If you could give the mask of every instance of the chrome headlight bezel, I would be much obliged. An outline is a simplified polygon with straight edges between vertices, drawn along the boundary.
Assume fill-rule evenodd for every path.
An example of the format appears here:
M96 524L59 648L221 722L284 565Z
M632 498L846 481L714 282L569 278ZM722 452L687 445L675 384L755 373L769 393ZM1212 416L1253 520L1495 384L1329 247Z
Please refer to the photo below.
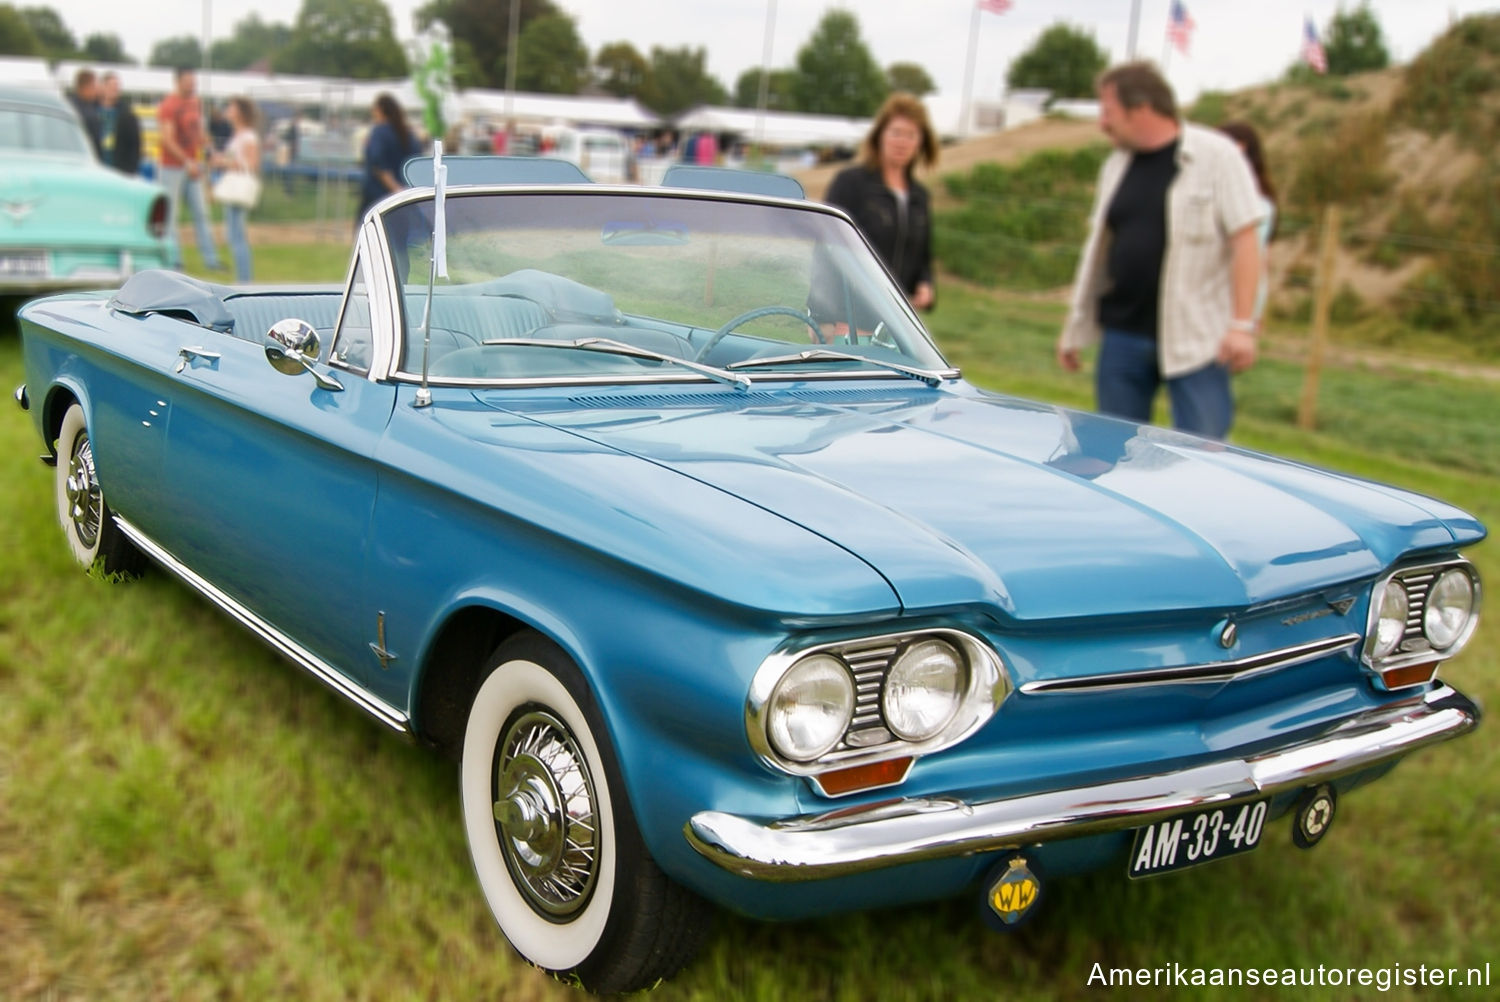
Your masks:
M1435 663L1453 657L1465 647L1477 629L1482 603L1482 583L1477 569L1466 558L1454 557L1449 559L1417 563L1397 568L1378 580L1372 589L1364 644L1361 659L1364 666L1377 674L1428 662ZM1472 591L1472 604L1466 620L1453 634L1450 642L1441 646L1434 644L1426 626L1431 590L1442 577L1451 573L1460 573L1466 576ZM1388 651L1379 641L1379 626L1383 616L1384 597L1388 588L1400 588L1406 599L1406 625L1396 643Z
M856 697L853 679L844 663L831 655L819 653L799 658L780 677L767 703L765 714L766 737L771 748L788 760L798 762L816 761L834 747L847 731L854 711ZM803 729L793 726L786 712L781 709L784 703L804 709L831 711L822 713L824 720L814 722L814 726L826 731L804 749L794 747L796 730ZM800 702L790 690L798 686L804 691L815 688L828 696L821 706L807 701L806 694Z
M753 750L764 764L784 774L813 777L825 772L899 758L915 758L946 748L970 736L993 715L1012 687L1001 655L982 639L961 629L934 627L888 633L859 635L832 641L802 644L793 641L764 660L752 679L745 710L746 733ZM779 752L771 739L769 716L772 698L789 670L806 659L826 655L836 657L848 667L856 689L856 710L844 734L827 752L811 760L797 761ZM962 656L966 678L962 696L953 714L934 735L918 741L905 740L886 727L882 706L886 676L897 660L909 647L927 640L939 640L951 646Z

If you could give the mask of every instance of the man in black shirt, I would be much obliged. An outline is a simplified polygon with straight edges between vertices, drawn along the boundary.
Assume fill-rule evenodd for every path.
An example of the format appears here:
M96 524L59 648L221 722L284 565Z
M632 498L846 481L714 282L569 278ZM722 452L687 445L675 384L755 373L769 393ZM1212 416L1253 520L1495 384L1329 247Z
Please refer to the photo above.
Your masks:
M1168 388L1175 427L1220 439L1228 432L1234 414L1229 375L1254 363L1256 330L1251 318L1259 275L1259 248L1255 227L1263 211L1248 163L1235 145L1212 131L1179 120L1172 90L1150 64L1130 63L1112 69L1099 79L1100 125L1118 148L1102 167L1090 233L1080 263L1071 312L1058 343L1058 362L1070 372L1080 368L1080 348L1099 342L1096 382L1099 411L1142 423L1149 422L1154 398L1163 383Z
M128 176L134 176L139 172L142 150L139 120L128 99L122 99L120 79L112 70L102 75L102 90L100 108L100 151L103 162Z

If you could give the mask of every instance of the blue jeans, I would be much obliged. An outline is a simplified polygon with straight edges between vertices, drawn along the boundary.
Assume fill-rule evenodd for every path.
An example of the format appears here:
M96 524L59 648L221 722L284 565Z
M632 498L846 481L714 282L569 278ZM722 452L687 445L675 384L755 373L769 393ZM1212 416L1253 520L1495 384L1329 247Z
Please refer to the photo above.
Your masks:
M225 205L226 228L227 238L234 264L236 282L245 283L251 282L251 253L247 229L248 208L242 206Z
M180 248L178 244L178 226L181 202L185 199L194 221L196 241L205 267L212 270L223 268L210 228L202 180L189 177L185 168L164 167L160 169L159 180L167 195L169 204L168 223L169 251L174 267L180 269L182 264Z
M1099 412L1144 424L1150 421L1153 402L1162 382L1168 387L1174 428L1211 438L1222 439L1227 435L1233 420L1234 409L1228 368L1216 362L1181 376L1165 379L1160 374L1157 343L1154 339L1106 329L1097 362L1096 373L1097 404Z

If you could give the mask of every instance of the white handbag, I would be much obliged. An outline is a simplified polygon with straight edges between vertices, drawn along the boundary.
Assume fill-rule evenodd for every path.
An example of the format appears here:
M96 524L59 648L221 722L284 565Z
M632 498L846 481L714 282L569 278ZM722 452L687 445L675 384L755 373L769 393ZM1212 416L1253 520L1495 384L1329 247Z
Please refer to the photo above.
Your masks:
M257 177L249 171L230 170L224 172L212 188L212 195L215 201L228 205L250 208L256 205L260 196L261 184Z

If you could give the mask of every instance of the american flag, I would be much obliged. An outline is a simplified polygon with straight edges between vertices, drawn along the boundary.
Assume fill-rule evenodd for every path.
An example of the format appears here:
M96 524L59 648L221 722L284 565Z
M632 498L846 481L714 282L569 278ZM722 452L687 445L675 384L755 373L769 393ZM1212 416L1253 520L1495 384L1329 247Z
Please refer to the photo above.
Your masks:
M1009 11L1013 5L1012 0L978 0L977 5L981 10L996 14L1003 14Z
M1305 63L1318 73L1323 74L1327 73L1327 66L1326 55L1312 19L1308 16L1305 20L1304 36L1302 50L1302 58Z
M1173 0L1167 27L1167 38L1170 43L1175 46L1184 54L1188 54L1191 34L1195 27L1194 23L1181 0Z

